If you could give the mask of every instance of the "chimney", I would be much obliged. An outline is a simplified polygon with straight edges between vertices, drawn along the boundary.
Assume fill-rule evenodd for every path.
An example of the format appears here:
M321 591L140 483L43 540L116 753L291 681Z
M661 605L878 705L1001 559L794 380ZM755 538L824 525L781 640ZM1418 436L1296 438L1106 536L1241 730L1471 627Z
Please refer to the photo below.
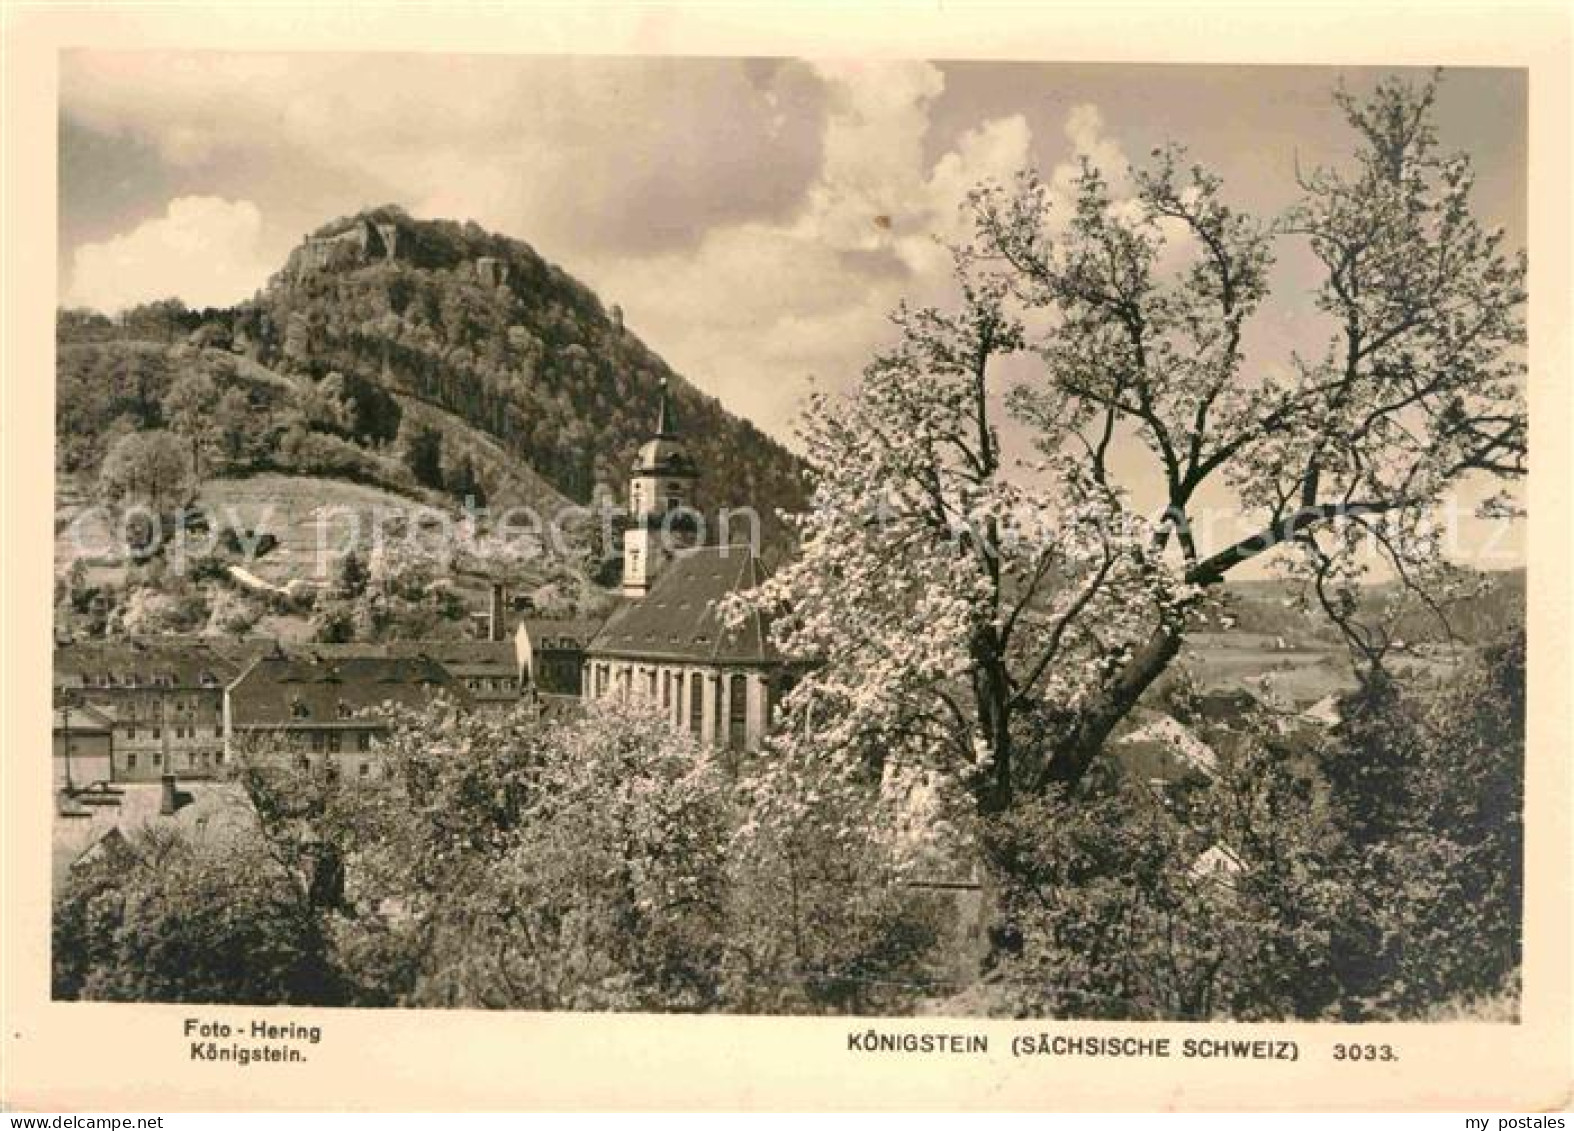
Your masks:
M499 582L492 582L490 589L488 611L488 641L501 641L504 637L504 585Z
M177 810L177 799L176 776L172 773L167 772L161 775L161 793L160 816L173 816Z

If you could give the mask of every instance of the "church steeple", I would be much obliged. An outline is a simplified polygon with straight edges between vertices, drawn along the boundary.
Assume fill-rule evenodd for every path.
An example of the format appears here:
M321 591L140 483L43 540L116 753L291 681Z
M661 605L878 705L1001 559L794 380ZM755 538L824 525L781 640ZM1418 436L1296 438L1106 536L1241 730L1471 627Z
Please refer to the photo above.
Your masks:
M677 439L678 420L669 396L668 381L666 377L662 377L660 381L660 397L657 426L655 435L659 438L672 439Z
M698 470L680 440L677 415L664 377L661 382L659 405L655 433L640 449L632 469L635 479L650 478L691 480L697 477ZM683 488L663 489L662 494L668 495Z
M674 540L681 532L671 520L688 507L693 481L698 478L698 469L682 444L667 381L662 378L655 435L641 446L633 465L629 493L630 528L624 534L623 592L629 596L643 596L672 553Z

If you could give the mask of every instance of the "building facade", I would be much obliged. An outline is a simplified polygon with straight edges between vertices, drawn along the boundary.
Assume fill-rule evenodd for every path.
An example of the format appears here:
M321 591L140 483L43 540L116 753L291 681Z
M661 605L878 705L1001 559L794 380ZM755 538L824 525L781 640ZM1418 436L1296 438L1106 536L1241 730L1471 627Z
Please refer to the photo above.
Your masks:
M54 709L52 746L53 762L53 784L56 789L74 789L115 780L113 753L113 721L107 708L63 705Z
M515 647L526 692L535 697L579 699L583 693L583 678L586 650L600 628L600 622L581 618L524 617L516 626Z
M268 642L226 642L190 637L150 637L101 641L69 641L56 646L53 659L53 681L56 694L100 710L112 722L113 779L119 781L157 781L165 772L187 777L213 776L223 766L225 757L224 688Z
M443 664L429 657L295 655L277 650L254 661L226 690L224 698L224 725L231 761L254 752L265 757L288 756L305 768L331 764L345 779L376 779L383 772L376 752L389 732L389 715L395 708L422 709L441 697L461 710L473 706L468 691Z

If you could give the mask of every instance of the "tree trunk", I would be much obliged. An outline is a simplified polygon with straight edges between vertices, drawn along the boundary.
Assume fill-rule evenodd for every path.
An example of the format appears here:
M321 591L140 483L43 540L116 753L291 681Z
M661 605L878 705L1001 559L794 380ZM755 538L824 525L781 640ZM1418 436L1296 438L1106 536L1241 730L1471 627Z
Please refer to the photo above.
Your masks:
M988 777L981 785L978 796L979 806L984 813L1000 813L1010 806L1012 794L1013 747L1011 721L1011 687L1005 663L999 654L998 637L991 625L984 629L974 644L975 664L973 682L980 723L992 761Z
M1036 783L1040 791L1056 784L1071 790L1080 781L1114 729L1133 709L1141 697L1179 653L1183 640L1182 632L1178 628L1160 625L1132 657L1113 684L1090 704L1068 736L1058 744Z
M986 732L992 757L991 784L985 797L983 807L986 812L1002 812L1010 806L1012 795L1012 777L1013 749L1011 719L1007 704L1010 693L1003 666L996 665L985 673L986 693Z

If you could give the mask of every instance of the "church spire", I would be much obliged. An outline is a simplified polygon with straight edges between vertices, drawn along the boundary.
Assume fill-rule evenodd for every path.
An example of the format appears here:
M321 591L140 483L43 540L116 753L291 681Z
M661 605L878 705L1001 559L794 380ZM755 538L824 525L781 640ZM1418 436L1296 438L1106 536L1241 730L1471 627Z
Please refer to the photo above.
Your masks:
M667 377L661 377L660 382L660 400L656 436L660 438L674 439L677 435L678 423L675 410L672 406L669 394Z

